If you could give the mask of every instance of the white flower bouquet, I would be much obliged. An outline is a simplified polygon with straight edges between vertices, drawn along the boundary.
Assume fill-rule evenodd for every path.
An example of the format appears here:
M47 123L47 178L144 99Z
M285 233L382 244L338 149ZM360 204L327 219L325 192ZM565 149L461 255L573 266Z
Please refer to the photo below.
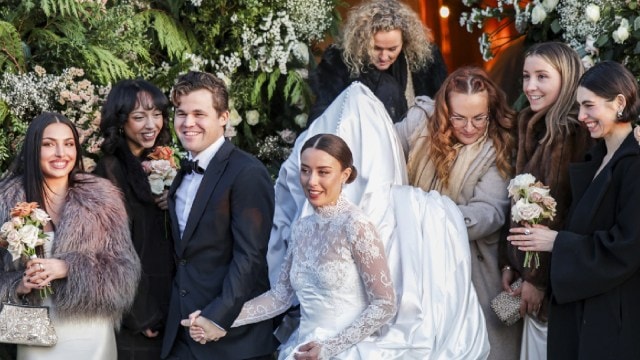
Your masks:
M143 170L148 174L148 178L152 194L159 195L163 193L164 189L170 187L177 173L177 164L173 149L167 146L157 146L147 157L151 160L142 161Z
M544 220L552 220L556 214L556 202L554 198L550 196L550 192L549 188L540 182L531 174L526 173L518 175L511 180L507 188L508 192L514 203L511 210L512 221L523 226L539 223ZM540 266L539 253L527 251L525 255L524 267L532 267L531 262L534 262L533 267L537 268Z
M0 245L5 246L11 255L13 261L17 260L23 255L30 259L38 257L36 247L44 245L48 239L43 229L46 224L51 220L48 214L44 210L40 209L36 202L19 202L10 212L11 218L0 227ZM53 293L52 288L48 286L40 290L40 297L44 298Z

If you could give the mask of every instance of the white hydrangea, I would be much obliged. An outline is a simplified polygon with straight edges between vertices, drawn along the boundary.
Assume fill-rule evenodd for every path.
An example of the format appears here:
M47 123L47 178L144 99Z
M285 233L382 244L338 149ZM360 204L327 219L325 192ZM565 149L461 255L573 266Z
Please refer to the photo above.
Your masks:
M325 33L331 25L331 13L334 6L333 1L329 0L286 0L286 10L300 39L304 41L313 41L322 40Z

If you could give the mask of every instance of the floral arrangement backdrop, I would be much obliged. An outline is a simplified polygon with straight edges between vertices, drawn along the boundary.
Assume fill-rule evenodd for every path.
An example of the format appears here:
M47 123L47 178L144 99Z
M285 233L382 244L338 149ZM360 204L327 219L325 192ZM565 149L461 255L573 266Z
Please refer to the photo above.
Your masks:
M469 7L469 11L463 12L460 18L460 24L470 32L484 28L488 21L500 21L500 25L492 32L482 32L479 40L480 50L485 60L491 59L504 46L518 37L524 36L527 42L541 42L554 40L566 42L578 52L587 68L601 60L615 60L625 64L640 80L640 0L529 0L525 1L513 0L495 0L490 3L480 0L463 0L464 5ZM501 29L514 26L518 36L503 38Z
M258 156L275 173L281 163L288 155L297 135L306 124L311 95L306 80L318 43L328 34L335 34L340 19L336 9L340 0L5 0L0 3L0 146L0 172L5 170L18 150L29 121L41 111L59 111L77 124L87 156L95 160L100 156L99 111L112 83L124 78L142 77L153 82L168 93L176 77L191 69L211 72L224 79L231 91L231 117L226 133L237 145Z

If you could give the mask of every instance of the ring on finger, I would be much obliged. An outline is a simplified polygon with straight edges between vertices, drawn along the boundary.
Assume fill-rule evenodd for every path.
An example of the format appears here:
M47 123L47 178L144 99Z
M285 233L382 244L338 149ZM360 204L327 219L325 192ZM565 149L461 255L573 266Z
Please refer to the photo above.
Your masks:
M531 233L532 232L528 229L525 229L524 234L526 235L530 235Z
M42 263L38 263L40 270L43 270L44 272L44 265Z

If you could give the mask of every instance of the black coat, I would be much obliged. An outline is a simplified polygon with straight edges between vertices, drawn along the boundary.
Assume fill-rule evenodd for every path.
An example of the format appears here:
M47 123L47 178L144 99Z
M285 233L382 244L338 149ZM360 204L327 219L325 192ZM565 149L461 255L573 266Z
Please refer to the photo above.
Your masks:
M372 66L356 78L350 76L349 71L342 58L341 50L335 46L331 46L326 49L318 66L310 75L310 85L315 96L316 100L310 112L309 118L311 122L322 114L335 98L354 81L359 81L366 85L384 105L391 118L395 122L402 120L408 110L408 106L405 96L405 92L407 84L407 65L403 52L387 71L381 71ZM433 60L418 71L411 73L415 96L424 95L433 98L447 76L447 69L438 47L433 44Z
M174 281L162 355L166 358L172 350L180 357L208 360L222 359L226 360L243 359L271 354L275 349L276 341L272 334L273 330L272 319L235 328L230 327L240 312L244 303L268 290L269 285L266 256L274 209L274 188L265 166L254 157L238 149L226 140L208 165L194 199L182 236L180 236L175 206L175 194L182 181L183 173L179 174L169 192L169 210L175 242L174 249L178 264ZM196 310L202 310L202 315L228 331L220 340L202 345L192 340L180 324L180 319L185 319ZM175 343L177 338L188 344L189 350Z
M162 336L147 338L140 333L146 329L163 330L168 309L174 265L171 236L169 231L168 213L158 208L153 200L147 178L142 169L139 160L129 153L124 159L111 155L104 156L97 165L95 173L108 179L123 192L127 211L133 244L140 259L143 272L133 307L124 317L122 327L117 334L118 360L128 360L159 359L162 343ZM138 171L127 170L138 166Z
M573 203L566 225L566 231L560 231L553 246L550 274L551 289L552 295L548 337L548 359L570 360L575 359L640 359L640 227L638 220L640 213L640 147L631 133L594 180L593 176L599 167L606 152L604 142L599 142L587 156L587 162L570 165L570 175Z

